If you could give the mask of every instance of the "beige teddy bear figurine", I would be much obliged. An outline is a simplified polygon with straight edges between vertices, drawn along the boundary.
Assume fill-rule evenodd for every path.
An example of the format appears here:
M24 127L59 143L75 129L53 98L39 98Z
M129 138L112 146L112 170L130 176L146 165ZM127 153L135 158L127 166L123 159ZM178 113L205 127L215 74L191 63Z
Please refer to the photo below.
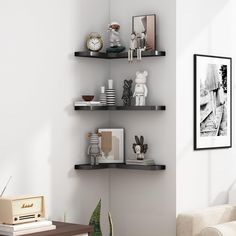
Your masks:
M148 74L147 70L142 72L138 71L136 73L135 83L136 83L134 91L133 97L135 97L135 105L138 106L145 106L146 104L146 99L148 92L147 85L146 87L146 82Z

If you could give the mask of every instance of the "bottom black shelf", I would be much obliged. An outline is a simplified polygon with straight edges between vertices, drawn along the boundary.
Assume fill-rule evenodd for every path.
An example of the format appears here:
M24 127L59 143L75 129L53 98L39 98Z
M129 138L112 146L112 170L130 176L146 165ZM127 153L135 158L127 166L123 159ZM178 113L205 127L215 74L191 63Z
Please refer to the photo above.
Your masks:
M88 106L83 106L75 105L74 108L76 110L82 110L80 111L87 110L92 111L101 110L118 111L159 111L166 110L166 106L162 105L158 105L142 106L93 106L95 105Z
M126 169L143 170L149 170L153 171L158 170L165 170L166 168L166 166L164 165L128 165L121 163L113 163L111 164L101 164L94 166L93 166L89 164L83 164L75 165L74 169L75 168L77 170L90 170L107 169L111 168L122 169Z

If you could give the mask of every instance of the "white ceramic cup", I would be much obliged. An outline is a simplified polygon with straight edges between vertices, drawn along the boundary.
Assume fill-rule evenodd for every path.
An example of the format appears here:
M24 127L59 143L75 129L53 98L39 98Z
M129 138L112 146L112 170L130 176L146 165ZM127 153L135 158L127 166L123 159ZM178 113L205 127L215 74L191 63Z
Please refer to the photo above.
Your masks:
M105 93L105 86L101 86L101 93Z
M108 80L108 89L113 89L113 80Z

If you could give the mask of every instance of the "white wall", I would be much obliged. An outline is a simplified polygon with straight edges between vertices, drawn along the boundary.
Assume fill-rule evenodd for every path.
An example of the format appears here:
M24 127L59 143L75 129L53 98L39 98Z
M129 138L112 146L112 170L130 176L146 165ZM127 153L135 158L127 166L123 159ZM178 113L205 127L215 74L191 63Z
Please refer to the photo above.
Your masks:
M111 1L111 8L108 0L93 1L89 0L0 0L0 78L1 131L0 140L0 190L10 175L14 178L5 195L31 194L44 194L47 198L47 211L50 218L62 219L64 211L67 211L67 220L74 222L87 223L92 210L101 196L103 201L103 221L104 235L107 235L107 222L106 214L110 206L114 220L116 235L174 235L175 213L175 56L175 1L151 1L147 4L142 1L119 2ZM104 32L104 38L110 14L111 9L111 17L121 22L123 39L128 41L132 16L137 14L158 13L158 49L167 50L167 57L161 58L145 59L142 63L129 66L125 60L110 63L103 60L78 59L73 57L74 50L84 50L85 36L92 31ZM139 171L110 171L76 172L73 168L75 163L84 163L86 146L85 133L108 124L112 125L125 127L127 131L126 152L127 156L133 155L130 147L135 134L143 134L150 147L149 156L159 162L167 165L166 171L152 173ZM150 102L167 105L167 112L139 113L132 112L111 114L102 112L90 113L73 112L72 101L84 93L92 93L111 76L115 81L121 93L122 81L127 76L133 76L137 69L147 69L150 74L148 85L150 90Z
M106 32L107 23L109 19L109 7L108 0L94 1L90 0L0 0L0 105L1 109L0 136L0 189L2 189L9 176L13 176L12 182L7 190L6 195L30 194L35 193L44 194L47 198L47 211L49 216L54 219L62 219L64 211L67 211L67 217L68 221L83 223L87 224L90 216L100 197L102 197L104 214L103 223L105 232L107 232L107 214L109 203L108 190L109 184L108 171L90 172L77 172L73 170L74 164L85 162L86 138L86 133L100 126L106 125L108 121L108 114L97 112L95 117L88 113L80 113L73 111L72 101L83 93L94 93L98 87L107 79L109 70L107 62L98 60L88 60L78 59L73 56L73 51L84 49L85 36L92 31Z
M176 117L175 110L175 54L176 50L175 43L175 1L155 0L148 0L148 2L137 0L131 0L127 1L123 0L115 1L111 0L111 19L120 22L121 26L121 37L128 47L131 30L132 16L143 14L149 14L153 13L157 14L157 31L158 49L167 51L166 57L154 58L144 58L142 62L130 65L127 60L116 60L111 62L111 76L115 81L116 86L118 88L118 96L121 97L122 93L123 80L127 78L134 78L137 70L147 70L149 73L148 82L149 93L148 104L163 104L167 106L167 110L158 112L119 112L111 113L111 125L118 127L124 127L126 132L126 158L134 157L132 146L134 139L134 135L143 135L149 146L147 157L152 158L158 163L166 164L168 170L156 172L141 171L111 170L111 212L113 216L115 231L116 235L129 236L140 236L144 235L151 236L175 236L175 211L176 207L175 202L175 156L176 152L175 145L175 122Z
M228 191L236 178L236 160L235 133L236 129L233 122L233 149L228 149L205 151L193 151L193 53L234 57L236 55L235 46L236 37L234 24L235 20L235 1L231 0L201 0L197 1L193 0L177 0L177 97L176 107L177 115L177 134L176 138L177 142L177 212L186 211L218 204L227 203L228 199ZM233 108L235 103L235 81L233 72ZM235 63L233 58L233 70L235 67ZM233 109L233 117L235 117L235 109Z

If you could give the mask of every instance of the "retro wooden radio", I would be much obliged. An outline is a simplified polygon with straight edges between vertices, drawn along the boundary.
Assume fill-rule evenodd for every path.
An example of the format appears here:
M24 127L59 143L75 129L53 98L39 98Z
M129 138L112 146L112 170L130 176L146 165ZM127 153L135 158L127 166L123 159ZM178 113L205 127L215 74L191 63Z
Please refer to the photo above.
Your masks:
M10 197L12 198L4 197L0 197L0 223L9 224L17 224L29 222L36 221L43 219L45 215L44 196L27 196L25 197Z

